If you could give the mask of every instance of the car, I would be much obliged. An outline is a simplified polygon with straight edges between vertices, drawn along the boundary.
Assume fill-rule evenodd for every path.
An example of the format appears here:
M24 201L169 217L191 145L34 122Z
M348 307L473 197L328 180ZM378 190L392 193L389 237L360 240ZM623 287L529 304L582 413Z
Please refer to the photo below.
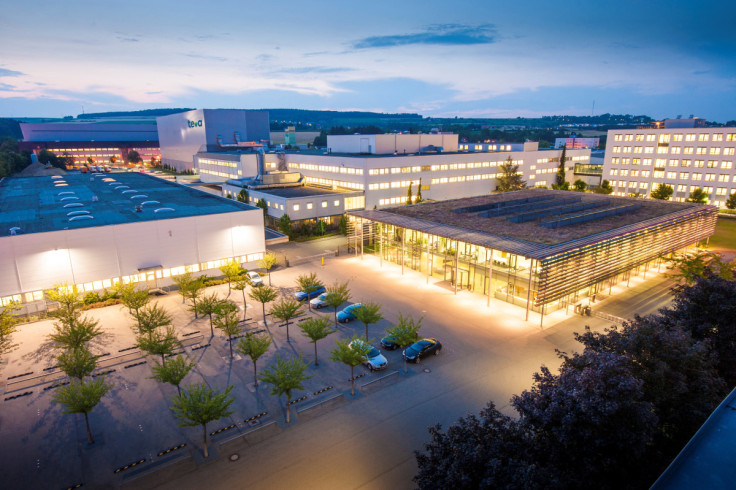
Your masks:
M253 271L249 271L248 273L247 271L247 276L249 279L253 287L258 287L263 285L263 281L261 277L257 272Z
M381 345L384 349L389 350L394 350L400 347L396 342L396 341L395 337L391 336L386 336L380 340ZM416 334L414 338L416 339Z
M295 293L295 299L299 301L304 301L310 299L315 298L326 291L326 289L324 286L320 286L320 287L308 293L304 291L299 291Z
M356 310L363 306L361 305L363 304L357 303L345 307L341 311L337 312L337 321L342 323L346 323L353 320L357 318L355 314Z
M423 338L410 346L403 351L402 355L404 359L410 362L419 362L421 358L427 357L429 354L439 355L443 345L436 339L432 338Z
M359 346L366 346L370 349L364 357L363 364L371 371L378 371L386 369L387 365L387 359L374 347L361 340L355 339L349 345L352 349L354 345Z
M329 293L326 292L321 294L316 298L311 299L310 302L312 308L319 309L323 307L328 306L326 302L328 297Z

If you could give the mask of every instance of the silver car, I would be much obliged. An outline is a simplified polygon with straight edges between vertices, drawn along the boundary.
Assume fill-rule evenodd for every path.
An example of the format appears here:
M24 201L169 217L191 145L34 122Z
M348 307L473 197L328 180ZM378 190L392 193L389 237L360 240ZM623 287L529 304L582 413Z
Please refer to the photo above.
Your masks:
M253 287L263 286L263 281L261 277L257 272L253 271L248 271L247 275Z
M379 371L387 368L387 359L374 347L360 340L354 340L349 344L352 348L353 345L358 345L362 346L367 345L370 349L364 358L363 364L371 371Z
M323 307L328 306L326 302L329 293L326 292L321 294L317 297L310 300L311 307L317 309L319 309Z

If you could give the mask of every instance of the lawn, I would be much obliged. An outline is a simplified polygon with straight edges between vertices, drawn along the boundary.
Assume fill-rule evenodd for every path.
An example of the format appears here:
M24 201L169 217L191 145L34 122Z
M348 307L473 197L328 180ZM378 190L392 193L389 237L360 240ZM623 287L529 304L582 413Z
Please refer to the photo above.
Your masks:
M725 249L736 250L736 219L719 218L717 222L716 231L714 235L710 238L709 245L712 248L721 248Z

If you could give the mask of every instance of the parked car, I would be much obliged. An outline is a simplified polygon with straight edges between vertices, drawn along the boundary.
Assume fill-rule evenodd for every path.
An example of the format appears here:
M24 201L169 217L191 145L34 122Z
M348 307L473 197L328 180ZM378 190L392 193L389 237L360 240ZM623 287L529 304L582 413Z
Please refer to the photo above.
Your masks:
M319 309L323 307L328 306L326 302L328 297L329 293L326 292L321 294L316 298L311 299L310 302L312 308Z
M337 313L337 321L342 323L346 323L353 320L357 318L355 315L356 310L362 307L362 304L358 303L347 306Z
M363 364L371 371L377 371L386 369L387 365L387 360L375 347L368 345L370 349L364 358ZM354 340L349 344L351 348L355 345L358 346L364 346L368 344L361 340Z
M389 350L394 350L398 348L399 348L399 346L396 342L396 341L395 337L391 336L386 336L380 340L381 345L384 349ZM416 335L415 338L416 340Z
M252 286L255 287L261 286L263 285L263 281L261 277L257 272L253 271L248 271L247 274Z
M439 355L443 345L436 339L432 338L425 338L416 342L404 350L402 354L405 359L410 362L419 362L421 358L429 356L430 354Z
M307 293L308 292L300 291L295 293L295 299L299 301L306 301L304 300L315 298L326 291L326 287L322 286L321 287L311 292Z

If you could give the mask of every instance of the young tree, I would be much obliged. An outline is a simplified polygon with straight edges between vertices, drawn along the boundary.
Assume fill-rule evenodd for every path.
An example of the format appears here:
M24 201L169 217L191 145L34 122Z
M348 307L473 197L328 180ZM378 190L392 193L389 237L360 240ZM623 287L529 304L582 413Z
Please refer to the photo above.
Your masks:
M230 395L234 387L230 384L223 392L219 393L209 388L204 382L187 388L172 398L173 405L171 409L180 420L179 425L185 427L191 427L202 426L203 434L204 457L208 458L207 436L206 425L219 419L230 416L234 412L229 408L235 399Z
M286 360L276 355L276 365L267 367L259 377L260 380L272 386L271 395L279 396L286 395L286 424L290 423L290 408L291 394L293 390L304 390L303 381L312 377L303 374L308 365L301 357L290 360Z
M381 306L374 302L369 302L363 303L361 307L354 311L354 314L359 321L365 325L365 339L368 340L368 326L376 323L383 318L380 312Z
M106 395L111 387L104 379L104 376L85 383L74 379L67 385L58 387L54 396L54 401L64 406L63 413L69 414L80 413L84 414L89 444L94 444L94 440L91 431L89 423L88 415L94 407L98 405L102 397Z
M555 178L555 184L553 185L553 189L564 189L566 182L566 173L565 169L566 157L566 146L564 144L562 148L557 172Z
M663 183L659 183L651 192L651 198L659 200L669 200L673 194L674 190L673 187Z
M236 290L240 290L242 294L243 298L243 318L242 322L246 320L247 305L246 300L246 290L250 282L250 281L247 275L243 275L238 278L233 284L232 288Z
M593 188L593 192L595 193L604 194L610 194L613 192L613 188L611 186L609 181L604 179L601 184L600 186Z
M70 323L74 321L79 317L83 303L80 297L80 293L78 289L75 285L69 286L65 284L60 284L49 290L44 292L48 300L60 304L57 309L49 313L52 317L56 318L62 323Z
M200 276L195 279L191 273L186 273L181 275L171 277L175 284L179 287L179 291L182 297L183 303L187 300L192 301L192 306L195 313L195 318L199 318L196 310L197 302L204 290L204 278Z
M342 214L340 219L339 222L338 226L340 234L346 236L348 232L348 219L346 214Z
M12 343L11 335L17 330L17 325L20 321L18 317L14 315L14 312L21 307L16 303L11 301L4 306L0 312L0 360L2 356L14 350L18 346Z
M278 293L276 289L270 286L261 286L263 287L252 288L249 293L249 297L254 300L262 304L262 310L264 323L267 327L267 322L265 309L265 305L270 302L276 299Z
M505 192L523 189L526 187L526 182L522 179L522 175L519 171L519 166L513 163L510 155L505 162L499 166L499 168L501 175L496 178L497 184L496 191L501 192Z
M262 198L257 201L256 206L262 209L264 218L267 216L268 211L268 207L266 201Z
M249 196L247 191L244 187L238 194L236 199L240 202L247 203L245 204L249 203Z
M705 204L708 202L709 196L704 190L698 187L694 189L686 200L686 202Z
M189 361L188 357L183 354L170 359L167 363L159 364L156 360L152 368L153 376L149 378L162 383L168 383L173 385L177 388L177 392L181 394L180 384L183 379L193 368L195 364Z
M286 322L287 342L290 342L289 329L290 320L296 316L303 304L295 300L284 297L282 297L279 301L272 306L271 311L272 316L282 321Z
M54 326L54 332L48 337L58 345L66 349L72 349L81 347L103 333L98 325L98 321L83 317L78 317L67 323L57 322Z
M307 293L307 297L306 302L308 306L309 311L311 312L311 306L309 298L310 298L312 293L323 287L323 283L317 277L316 273L312 272L311 273L299 275L296 280L298 289L299 291Z
M258 335L250 332L240 339L236 348L241 354L250 358L253 364L254 374L254 386L258 387L257 368L257 360L268 351L272 341L269 335Z
M138 164L142 162L143 161L139 153L135 150L130 150L127 155L127 159L130 163L134 164Z
M91 375L96 366L96 359L85 345L77 346L66 350L56 357L57 362L61 371L71 378L75 378L81 381L87 376Z
M237 315L237 307L233 302L225 301L220 304L216 311L214 321L215 326L222 331L228 338L231 359L233 359L233 337L240 333L239 322Z
M411 345L417 340L419 331L423 317L421 317L415 321L411 315L404 316L399 312L399 319L394 327L386 331L387 335L393 337L393 342L403 349ZM404 372L408 374L408 368L406 358L404 358Z
M736 192L732 192L728 198L725 202L725 204L726 208L731 210L736 209Z
M171 315L158 303L143 306L138 312L136 316L138 323L138 334L145 334L153 331L160 327L165 327L171 325L172 321Z
M407 205L411 205L412 203L412 185L410 181L407 194L407 198L406 203Z
M310 343L314 343L315 362L315 366L319 365L317 353L317 341L322 339L335 332L335 331L328 327L329 321L328 317L323 317L315 318L311 317L299 324L299 328L303 331L301 332L310 339Z
M346 340L336 339L336 346L330 353L330 360L348 365L350 369L351 395L355 395L354 384L354 368L362 363L371 348L370 343L360 340L358 336L354 335L350 339Z
M422 198L421 189L422 185L421 182L421 178L420 178L418 186L417 191L415 202L416 204L421 203L423 199Z
M285 235L290 236L292 232L291 225L291 220L288 214L284 213L279 220L278 225L278 230Z
M173 354L174 350L181 345L177 338L173 327L170 326L165 329L158 329L142 334L137 337L137 345L139 349L151 355L160 355L164 365L166 362L166 356Z
M137 289L134 284L129 284L119 289L122 303L126 306L133 317L137 320L141 309L148 304L149 298L149 288Z
M587 187L587 183L581 179L577 179L573 184L573 189L577 192L584 192Z
M245 272L236 261L230 261L225 264L219 268L222 273L227 281L228 285L228 298L230 294L232 287L232 282L240 277Z
M216 312L221 301L217 294L213 292L212 294L206 295L200 298L198 302L190 309L196 313L209 316L211 331L211 336L214 337L213 316Z
M351 293L347 282L341 283L338 281L334 281L336 282L326 288L327 295L325 299L326 304L334 309L335 326L337 327L337 320L336 316L338 307L351 298Z
M269 286L271 286L271 278L270 273L271 269L277 264L277 259L276 254L268 250L264 255L262 259L259 260L259 267L265 269L267 273L269 281Z
M726 262L719 254L701 250L692 253L674 254L669 260L668 270L677 270L677 272L668 275L680 281L684 280L686 284L691 285L699 279L703 278L709 275L715 275L728 281L733 280L736 266L736 261L730 262Z

